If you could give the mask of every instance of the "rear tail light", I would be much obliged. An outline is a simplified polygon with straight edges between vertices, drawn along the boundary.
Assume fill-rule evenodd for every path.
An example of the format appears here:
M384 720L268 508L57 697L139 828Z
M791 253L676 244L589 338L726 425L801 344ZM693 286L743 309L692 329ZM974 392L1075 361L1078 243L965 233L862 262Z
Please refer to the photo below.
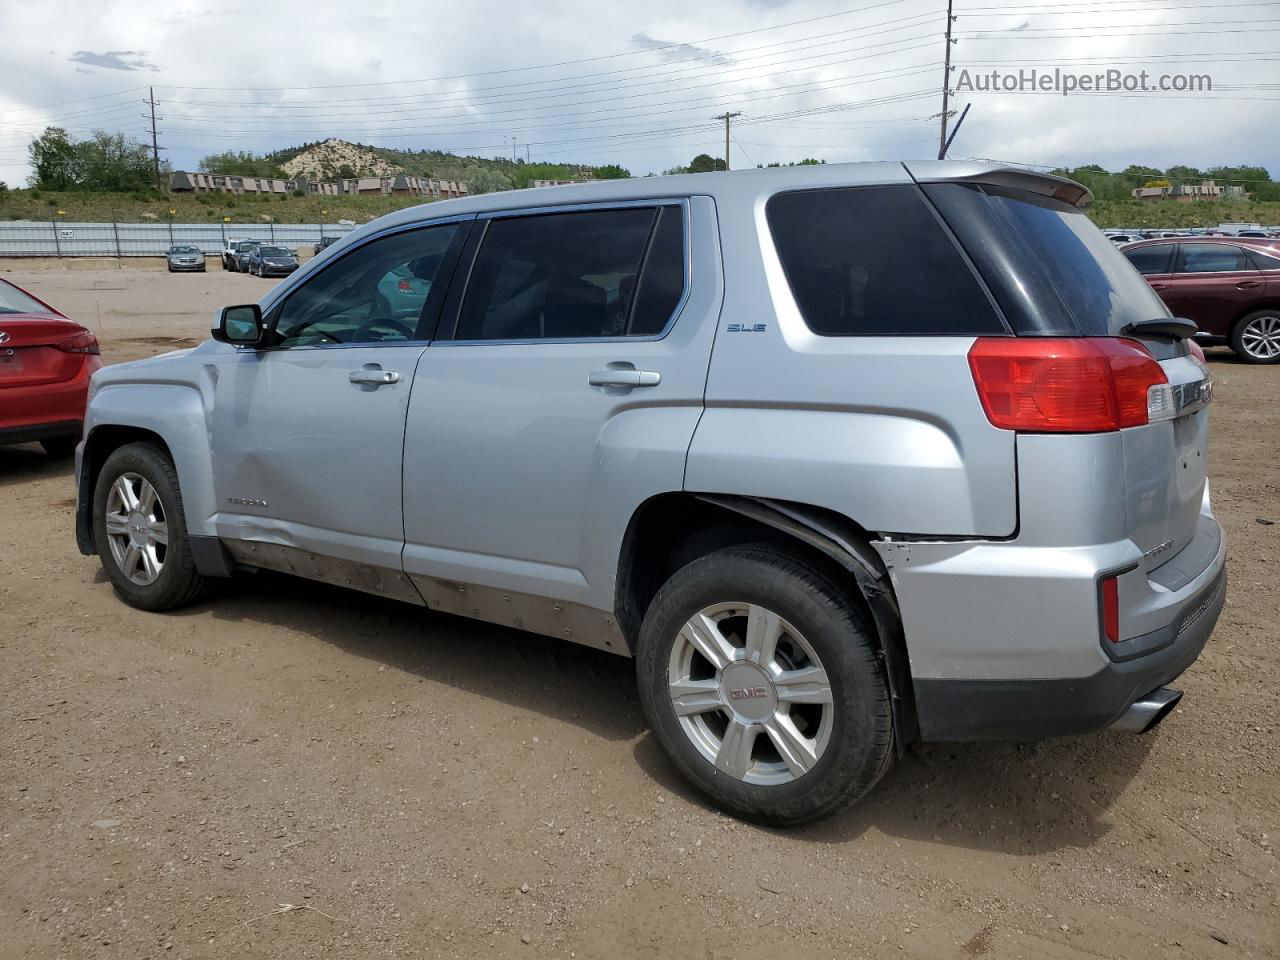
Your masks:
M55 348L64 352L82 354L100 354L100 347L95 335L87 331L85 331L55 344Z
M1207 361L1206 356L1201 345L1189 337L1186 341L1190 354L1201 364L1207 366Z
M1022 431L1082 433L1109 431L1145 424L1172 415L1173 399L1165 373L1149 352L1137 341L1119 338L979 338L969 351L969 362L978 395L990 422L998 428Z
M1118 576L1108 576L1101 580L1099 587L1104 638L1111 643L1119 643L1119 626Z

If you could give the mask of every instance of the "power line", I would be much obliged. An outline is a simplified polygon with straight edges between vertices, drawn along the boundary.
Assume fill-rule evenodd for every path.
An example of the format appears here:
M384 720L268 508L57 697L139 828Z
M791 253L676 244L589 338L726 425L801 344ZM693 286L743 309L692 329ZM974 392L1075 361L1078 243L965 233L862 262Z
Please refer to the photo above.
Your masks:
M795 20L760 28L635 50L528 66L418 79L342 84L265 87L172 86L168 89L224 91L282 91L328 89L344 89L438 82L523 72L635 56L659 53L691 47L726 39L752 35L810 23L820 22L904 3L909 0L885 0L883 2L860 8L853 8L824 15Z

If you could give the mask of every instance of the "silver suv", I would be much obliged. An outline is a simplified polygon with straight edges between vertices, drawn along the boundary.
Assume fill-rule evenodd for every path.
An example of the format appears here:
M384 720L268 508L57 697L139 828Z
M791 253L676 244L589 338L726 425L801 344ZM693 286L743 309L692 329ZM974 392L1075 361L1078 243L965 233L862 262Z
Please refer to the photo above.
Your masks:
M222 308L210 341L194 349L107 368L95 376L78 463L78 539L128 604L156 611L192 601L208 578L265 568L633 656L644 712L672 763L719 806L750 820L787 825L818 818L867 793L911 741L1042 738L1109 727L1145 731L1181 696L1166 686L1199 656L1225 600L1225 545L1205 484L1210 378L1187 321L1176 319L1080 209L1089 194L1074 182L986 164L875 163L626 180L465 198L392 213L344 237L255 304Z

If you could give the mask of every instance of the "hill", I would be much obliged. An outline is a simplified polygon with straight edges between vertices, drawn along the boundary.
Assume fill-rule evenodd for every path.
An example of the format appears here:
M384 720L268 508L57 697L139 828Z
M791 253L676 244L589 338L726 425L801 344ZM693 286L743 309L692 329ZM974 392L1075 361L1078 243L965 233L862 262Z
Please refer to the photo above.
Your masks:
M288 177L326 180L344 177L373 176L388 176L400 172L402 168L382 158L371 149L339 139L330 139L319 143L307 145L269 154L267 159L278 166Z

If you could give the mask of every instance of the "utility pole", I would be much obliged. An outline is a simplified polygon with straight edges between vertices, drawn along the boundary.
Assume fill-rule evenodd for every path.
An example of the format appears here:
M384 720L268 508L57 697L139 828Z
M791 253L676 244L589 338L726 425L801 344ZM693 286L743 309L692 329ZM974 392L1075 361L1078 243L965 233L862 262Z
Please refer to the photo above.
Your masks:
M944 78L938 159L944 159L948 144L949 92L951 65L951 47L956 42L952 37L952 25L956 18L952 15L953 0L948 0L945 35Z
M153 165L156 190L161 192L161 179L160 174L158 138L156 124L154 87L149 87L149 97L148 101L150 108L150 132L152 136L153 148Z
M741 112L727 112L723 114L713 117L712 119L719 120L723 120L725 125L725 167L726 171L730 169L730 123L731 119L741 116Z

